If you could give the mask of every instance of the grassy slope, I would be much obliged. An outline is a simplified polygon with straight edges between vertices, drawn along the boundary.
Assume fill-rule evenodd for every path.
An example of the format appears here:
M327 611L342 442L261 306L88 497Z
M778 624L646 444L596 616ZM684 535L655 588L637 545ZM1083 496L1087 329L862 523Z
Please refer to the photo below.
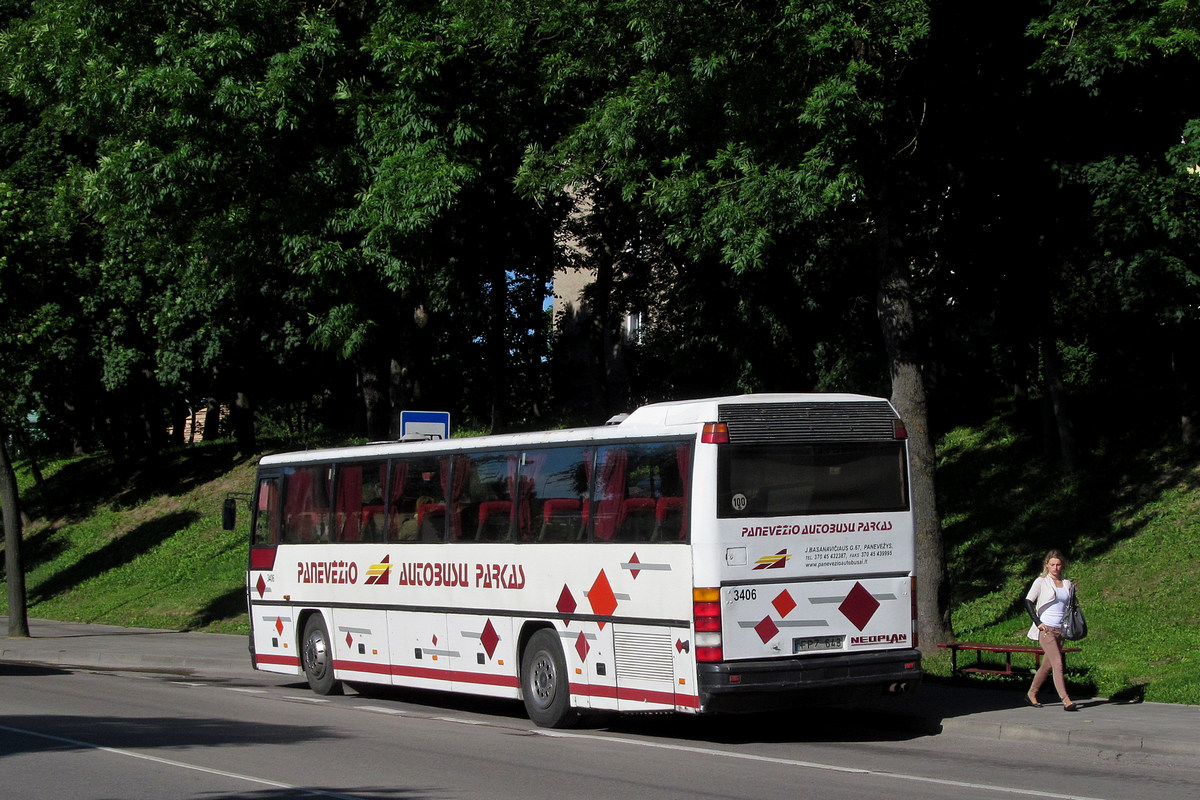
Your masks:
M1088 621L1090 636L1080 644L1084 651L1067 659L1071 681L1102 696L1138 696L1152 701L1200 704L1200 477L1200 466L1194 453L1163 447L1134 451L1112 442L1097 443L1077 478L1065 479L1058 470L1048 468L1036 441L1020 434L1010 419L998 419L981 428L956 430L943 440L939 449L939 496L953 596L953 626L957 639L1022 644L1029 623L1022 600L1048 549L1062 549L1074 560L1067 572L1077 582L1080 601ZM948 673L948 658L943 651L927 661L934 672Z
M1073 682L1105 696L1133 692L1155 701L1200 704L1200 472L1194 455L1158 449L1130 453L1099 443L1081 478L1067 482L1045 464L1034 443L1004 419L979 428L955 430L940 443L939 493L954 600L953 625L958 638L1020 644L1028 626L1020 603L1048 548L1063 548L1077 560L1068 572L1078 583L1091 634L1070 664ZM247 522L242 514L235 534L220 531L220 503L228 491L250 491L254 466L221 443L173 452L133 470L120 468L99 457L44 466L55 508L47 514L26 473L20 477L27 511L33 518L26 531L27 588L30 616L163 628L245 633L247 624L242 586ZM944 651L926 647L927 666L932 674L947 674L950 662Z
M28 473L18 475L27 521L24 554L29 615L35 617L172 629L248 632L243 584L246 559L246 523L235 533L221 531L220 504L228 491L250 491L255 465L235 458L232 446L217 444L182 449L132 467L121 467L100 456L42 466L51 499L49 514ZM6 595L0 606L7 613Z

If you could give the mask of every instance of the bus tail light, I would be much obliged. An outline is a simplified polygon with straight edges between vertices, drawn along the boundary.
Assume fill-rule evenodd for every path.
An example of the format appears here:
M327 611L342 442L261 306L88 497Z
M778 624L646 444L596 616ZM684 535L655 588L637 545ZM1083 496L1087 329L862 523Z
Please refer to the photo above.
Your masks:
M918 623L917 579L914 575L911 579L911 586L910 590L911 600L911 616L912 638L912 648L919 648Z
M899 419L895 419L893 422L893 433L894 439L900 440L907 439L908 435L906 427L903 421Z
M715 444L728 444L730 440L729 437L728 423L715 422L717 423L705 423L702 430L702 435L701 439L702 443Z
M723 659L720 610L720 588L693 588L693 606L696 656L698 662L717 662Z

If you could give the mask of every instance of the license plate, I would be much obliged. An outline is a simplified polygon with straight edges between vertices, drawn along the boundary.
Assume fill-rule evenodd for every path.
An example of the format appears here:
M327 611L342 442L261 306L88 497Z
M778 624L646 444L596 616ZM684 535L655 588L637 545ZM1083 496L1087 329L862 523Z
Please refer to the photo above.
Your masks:
M793 639L793 653L797 653L817 651L842 649L844 641L844 636L826 636L797 638Z

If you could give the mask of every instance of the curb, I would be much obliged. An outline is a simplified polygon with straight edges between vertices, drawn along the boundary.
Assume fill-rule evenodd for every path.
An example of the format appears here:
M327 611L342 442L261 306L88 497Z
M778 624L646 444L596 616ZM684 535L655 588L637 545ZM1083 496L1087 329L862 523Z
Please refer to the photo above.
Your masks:
M1088 747L1099 750L1172 756L1198 756L1196 742L1128 734L1100 733L1078 729L1057 731L1026 724L1006 722L992 723L968 719L942 720L942 732L979 738L1067 746Z
M248 656L245 661L195 656L166 658L126 653L102 652L91 653L87 658L80 658L78 654L63 650L32 653L18 649L1 649L0 654L0 663L34 664L47 666L105 670L151 670L193 673L213 672L229 676L251 672Z

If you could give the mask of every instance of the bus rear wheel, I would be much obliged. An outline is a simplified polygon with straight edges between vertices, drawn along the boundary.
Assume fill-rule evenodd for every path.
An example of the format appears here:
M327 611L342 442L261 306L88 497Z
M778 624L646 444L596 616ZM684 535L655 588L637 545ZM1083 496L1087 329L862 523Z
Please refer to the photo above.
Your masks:
M541 727L556 728L570 727L578 721L578 713L570 706L570 693L567 666L558 637L553 629L544 628L535 632L530 638L522 654L521 669L521 685L523 701L528 715L533 722Z
M301 663L310 688L319 695L334 695L341 694L342 688L340 683L334 679L333 656L333 647L321 613L313 613L306 622L301 643Z

